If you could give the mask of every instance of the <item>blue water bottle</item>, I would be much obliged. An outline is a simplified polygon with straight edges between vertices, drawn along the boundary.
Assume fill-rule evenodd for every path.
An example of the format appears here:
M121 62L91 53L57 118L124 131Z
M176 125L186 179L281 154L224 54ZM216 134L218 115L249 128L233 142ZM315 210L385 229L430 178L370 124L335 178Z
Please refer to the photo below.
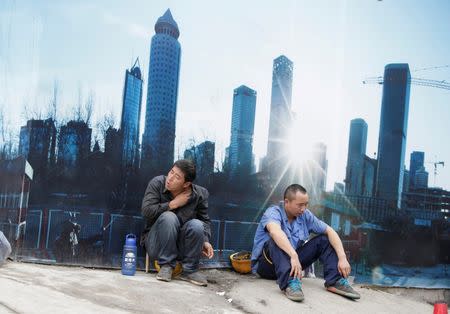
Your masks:
M127 236L126 234L125 244L123 249L122 264L122 274L125 275L132 276L135 274L136 270L137 247L136 244L136 236L133 234L128 234Z

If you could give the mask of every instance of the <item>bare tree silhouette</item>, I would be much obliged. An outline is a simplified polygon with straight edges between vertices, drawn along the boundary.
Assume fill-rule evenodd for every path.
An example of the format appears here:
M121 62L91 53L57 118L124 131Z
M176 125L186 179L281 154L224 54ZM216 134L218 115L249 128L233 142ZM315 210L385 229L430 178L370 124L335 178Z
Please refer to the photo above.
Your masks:
M103 148L106 138L107 130L110 128L114 128L116 124L116 118L113 112L111 110L110 112L106 114L97 122L96 127L96 134L98 131L98 136L100 137L100 142L103 143Z
M90 125L95 101L95 94L93 90L90 90L90 91L84 105L84 120L89 127Z
M17 146L17 136L10 127L11 123L6 120L6 116L3 109L3 105L0 109L0 160L13 159L18 155Z
M47 112L45 117L53 119L53 121L57 121L57 112L59 101L60 92L60 88L59 81L55 79L53 84L53 88L51 98L48 104Z
M73 111L73 120L78 121L82 121L83 119L82 98L83 99L81 83L79 83L78 88L78 101L75 105L72 111Z

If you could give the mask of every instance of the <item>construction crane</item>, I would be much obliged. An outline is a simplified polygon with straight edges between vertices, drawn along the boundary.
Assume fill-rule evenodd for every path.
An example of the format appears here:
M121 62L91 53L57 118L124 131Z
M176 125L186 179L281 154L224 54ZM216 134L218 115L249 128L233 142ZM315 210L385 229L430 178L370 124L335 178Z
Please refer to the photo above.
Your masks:
M418 85L423 86L433 87L450 90L450 83L445 80L433 80L421 78L412 77L409 81L410 84ZM383 83L383 76L378 76L376 77L369 77L362 81L364 85L365 84L372 84L376 83L382 85ZM449 68L450 65L442 65L438 66L434 66L421 68L410 71L412 72L417 72L433 70L444 68Z
M444 161L435 161L433 162L427 162L425 163L433 164L434 166L434 186L436 186L436 181L437 171L437 167L438 165L442 165L443 168L445 165Z
M410 84L420 85L423 86L434 87L443 89L450 90L450 83L445 80L440 81L438 80L433 80L421 78L410 78L409 81ZM369 77L362 81L364 85L365 84L370 84L377 83L381 85L383 84L383 78L382 76L378 76L376 77Z
M450 68L450 65L441 65L437 66L432 66L420 68L412 70L412 72L426 71L439 69L446 68Z

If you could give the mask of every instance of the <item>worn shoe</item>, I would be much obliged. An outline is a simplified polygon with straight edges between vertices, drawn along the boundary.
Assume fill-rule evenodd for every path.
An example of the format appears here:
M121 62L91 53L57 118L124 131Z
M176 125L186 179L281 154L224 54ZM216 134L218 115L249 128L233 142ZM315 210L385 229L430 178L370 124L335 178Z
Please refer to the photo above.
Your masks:
M172 268L170 265L165 265L161 266L159 271L157 275L156 274L156 279L163 281L170 282L172 278L173 269Z
M353 289L345 278L341 278L334 284L328 287L327 288L328 291L347 297L353 299L360 299L360 294Z
M304 300L304 295L302 291L302 282L297 278L291 278L288 282L288 287L286 288L284 292L287 297L291 300L299 302Z
M183 272L179 277L179 279L192 283L199 286L207 286L207 281L204 275L203 275L197 271L191 273L187 273Z

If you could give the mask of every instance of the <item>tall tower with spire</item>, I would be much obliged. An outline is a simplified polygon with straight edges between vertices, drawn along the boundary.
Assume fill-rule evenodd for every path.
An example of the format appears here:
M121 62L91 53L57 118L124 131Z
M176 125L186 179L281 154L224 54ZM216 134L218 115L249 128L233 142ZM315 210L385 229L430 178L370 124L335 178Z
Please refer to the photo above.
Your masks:
M286 146L289 141L294 117L291 109L293 70L293 62L283 55L282 55L273 60L272 83L272 87L268 139L267 154L263 161L262 168L263 172L268 174L272 195L278 195L289 183L294 181L293 178L298 172L290 162L289 150L286 150Z
M141 167L145 178L148 179L152 176L162 174L167 172L171 166L174 160L174 150L177 104L181 50L178 40L180 33L177 24L173 18L169 8L157 21L155 25L155 34L151 40L147 95L145 121L145 127L142 142L142 148Z
M272 87L271 102L269 128L268 140L267 157L269 164L278 158L288 140L291 124L291 118L292 114L291 109L292 90L293 68L293 62L283 55L273 60Z

